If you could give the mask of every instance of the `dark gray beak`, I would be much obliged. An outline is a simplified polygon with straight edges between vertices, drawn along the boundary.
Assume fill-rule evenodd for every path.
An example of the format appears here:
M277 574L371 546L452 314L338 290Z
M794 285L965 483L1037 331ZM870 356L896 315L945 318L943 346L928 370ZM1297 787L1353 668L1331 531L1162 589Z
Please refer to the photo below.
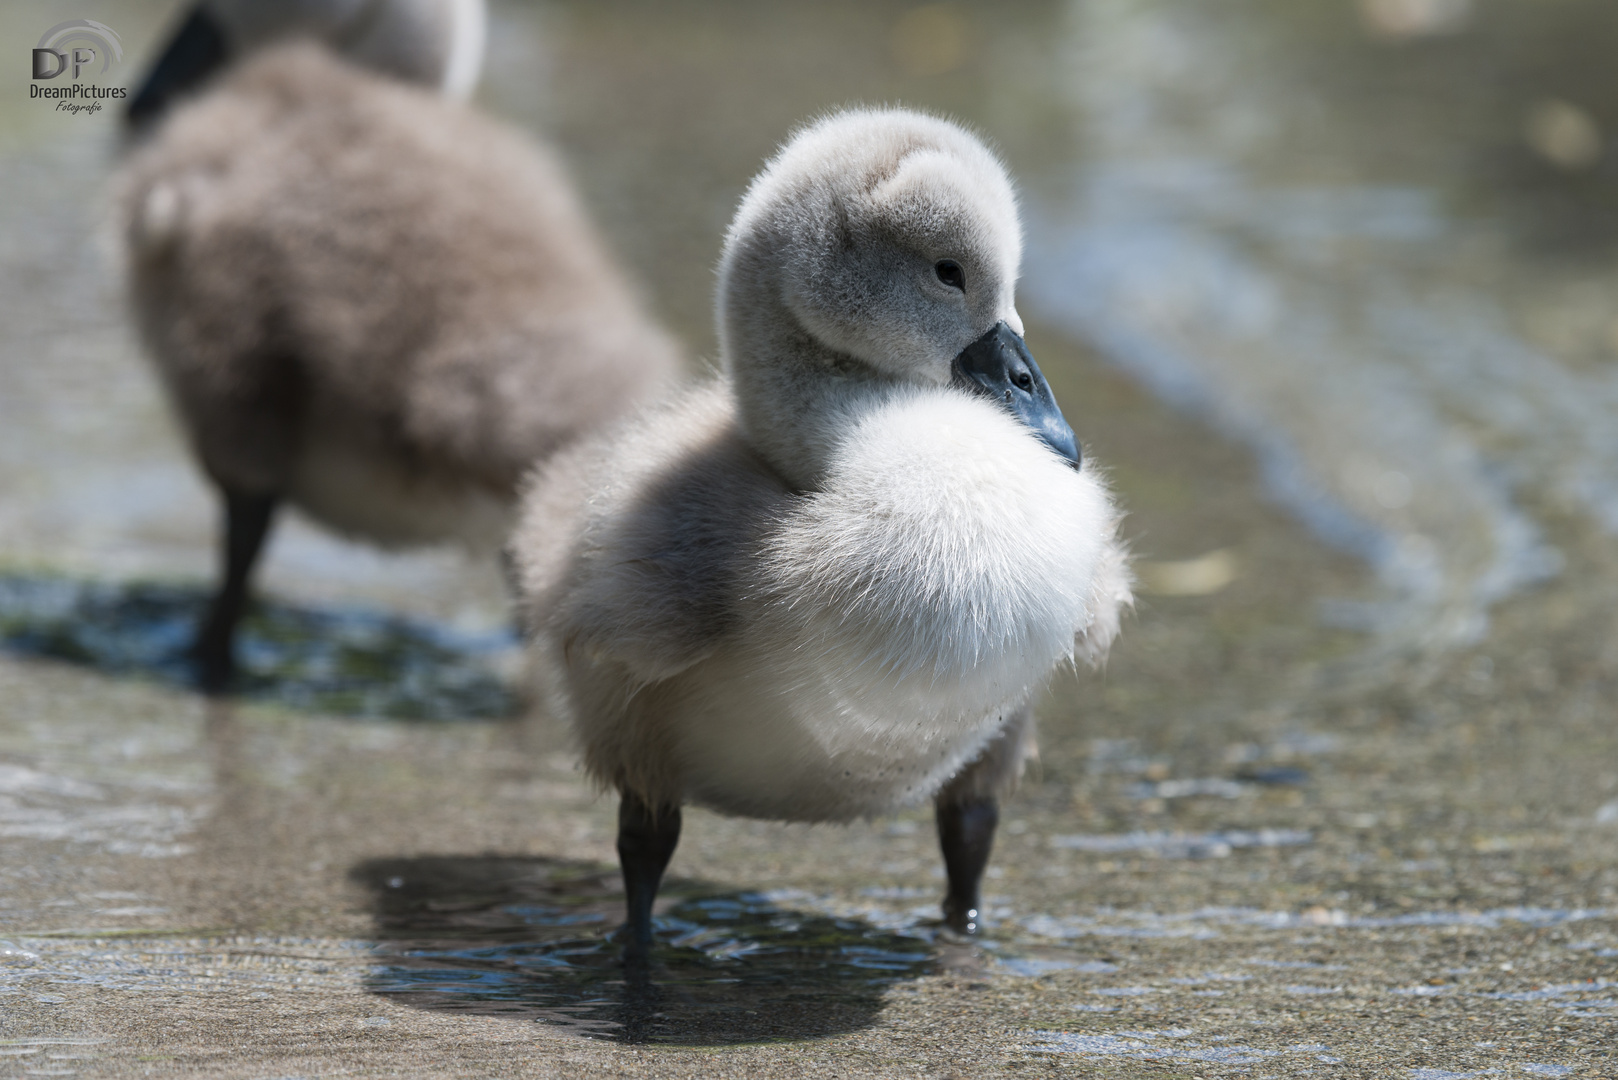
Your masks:
M1073 432L1065 420L1046 381L1021 336L1002 321L962 351L953 362L954 384L997 400L1077 470L1083 460Z
M126 111L126 124L137 132L146 128L171 107L175 100L194 91L227 62L230 50L222 29L203 5L199 4L184 21L138 91L130 101Z

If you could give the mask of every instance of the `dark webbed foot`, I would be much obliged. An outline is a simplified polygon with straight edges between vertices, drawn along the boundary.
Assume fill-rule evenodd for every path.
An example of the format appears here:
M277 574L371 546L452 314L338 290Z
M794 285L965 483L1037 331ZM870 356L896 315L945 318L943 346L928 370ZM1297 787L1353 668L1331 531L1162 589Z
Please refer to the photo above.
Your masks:
M677 846L681 827L680 807L653 808L633 793L625 792L621 798L617 847L626 891L625 958L644 960L652 942L651 914L661 878Z
M944 922L951 930L968 935L977 933L981 925L980 883L991 852L999 815L997 800L990 795L958 800L946 796L940 797L935 807L938 832L948 880L948 891L943 903Z
M227 489L223 493L225 513L222 560L222 580L193 646L192 655L196 664L198 685L205 693L216 694L228 690L236 675L234 642L236 630L246 606L249 578L269 530L279 497L273 494L251 494Z

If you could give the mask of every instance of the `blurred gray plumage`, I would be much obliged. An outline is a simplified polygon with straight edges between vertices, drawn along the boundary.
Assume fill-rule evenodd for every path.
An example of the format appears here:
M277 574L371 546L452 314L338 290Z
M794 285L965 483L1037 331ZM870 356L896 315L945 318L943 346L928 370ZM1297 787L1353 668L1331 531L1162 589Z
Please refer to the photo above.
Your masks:
M205 471L224 487L281 492L316 517L350 534L389 544L462 537L497 546L505 524L490 519L487 503L508 505L519 477L536 459L651 394L678 367L675 346L650 320L616 269L553 157L531 140L434 94L357 70L310 42L268 48L176 114L127 163L121 187L131 290L139 323Z
M189 87L154 99L164 111L127 158L116 186L134 315L200 464L221 491L227 509L225 584L199 642L205 686L229 681L229 641L245 595L245 581L276 505L285 500L347 535L390 546L457 540L492 553L509 528L518 479L530 466L581 434L658 394L680 365L677 347L652 319L611 258L554 156L537 142L446 97L444 64L458 49L419 62L416 74L435 91L351 64L309 34L272 26L271 39L190 89L183 40L198 24L184 26L148 82ZM419 14L433 3L403 4Z

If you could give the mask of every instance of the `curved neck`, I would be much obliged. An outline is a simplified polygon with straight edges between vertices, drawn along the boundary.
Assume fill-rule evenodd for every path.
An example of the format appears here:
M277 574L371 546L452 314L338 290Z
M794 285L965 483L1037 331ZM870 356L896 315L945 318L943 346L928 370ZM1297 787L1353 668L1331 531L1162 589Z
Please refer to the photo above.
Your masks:
M481 67L485 34L484 0L279 0L274 4L258 0L207 0L208 9L221 25L235 52L242 53L292 37L310 37L350 60L408 81L437 87L450 97L465 98L474 86Z
M470 95L480 73L485 42L483 0L367 0L364 10L349 26L338 50L354 60L414 82L437 86L445 95L462 100Z
M751 252L744 244L731 251L721 269L718 315L721 360L731 379L743 435L795 490L817 489L853 410L893 383L866 365L835 351L813 337L799 321L785 299L780 277L754 244Z

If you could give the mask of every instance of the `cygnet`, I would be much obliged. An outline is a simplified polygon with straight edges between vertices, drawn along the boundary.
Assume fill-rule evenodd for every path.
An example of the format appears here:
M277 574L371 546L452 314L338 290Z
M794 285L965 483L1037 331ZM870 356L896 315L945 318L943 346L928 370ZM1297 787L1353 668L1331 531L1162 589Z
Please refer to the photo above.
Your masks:
M528 480L511 549L533 656L552 705L568 719L591 777L621 795L618 846L627 893L627 953L643 956L651 938L650 909L689 803L734 815L794 822L837 822L882 815L932 799L947 873L946 925L969 934L981 925L980 887L1003 797L1019 776L1032 744L1031 701L1058 664L1104 657L1131 601L1131 579L1110 494L1080 450L1024 340L1013 293L1022 250L1017 204L1004 167L979 139L951 122L902 109L838 112L799 131L754 179L729 228L719 272L717 314L723 374L555 454Z
M138 325L200 466L221 494L225 512L221 584L195 642L200 684L209 691L226 689L235 671L233 638L248 595L248 578L279 505L290 504L345 535L390 547L458 541L493 555L511 530L518 480L536 461L661 393L680 368L679 352L617 268L553 153L444 95L460 46L438 50L438 70L419 69L421 86L353 64L313 35L279 28L278 43L252 49L174 103L126 158L118 185L129 294ZM372 30L391 19L388 0L363 6ZM212 0L202 10L242 10L250 4ZM408 0L407 11L429 11L428 0Z

